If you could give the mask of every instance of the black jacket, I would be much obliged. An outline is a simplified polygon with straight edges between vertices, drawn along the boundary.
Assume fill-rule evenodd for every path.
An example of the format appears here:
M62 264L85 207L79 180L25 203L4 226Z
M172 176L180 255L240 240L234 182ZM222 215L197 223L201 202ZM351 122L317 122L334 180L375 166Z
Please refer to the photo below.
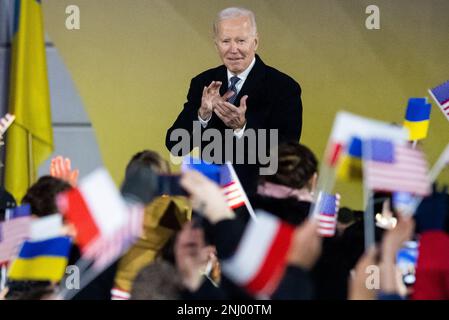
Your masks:
M260 57L256 55L256 61L236 99L235 105L239 105L241 97L248 95L246 116L247 122L245 130L252 129L277 129L279 143L289 141L299 141L302 127L302 113L301 88L297 82L285 74L271 67L264 64ZM192 79L184 108L178 116L174 123L168 130L166 136L166 146L174 155L179 156L185 155L194 147L193 134L193 122L198 120L198 110L201 104L202 93L204 86L209 86L212 81L221 81L220 95L223 95L228 89L227 68L224 65L205 71ZM240 178L247 193L252 193L255 189L257 181L259 161L253 165L235 165L235 169ZM221 157L217 156L214 160L222 159L213 163L231 160L234 164L236 149L234 148L234 157L225 157L224 139L226 126L214 113L206 128L218 129L222 138L222 152ZM170 136L175 129L183 129L190 134L190 145L188 151L173 149L181 139L171 140ZM258 143L247 146L245 157L251 152L257 156L257 147ZM201 150L211 142L201 142ZM235 143L236 139L232 134L232 138ZM200 128L201 133L205 130Z

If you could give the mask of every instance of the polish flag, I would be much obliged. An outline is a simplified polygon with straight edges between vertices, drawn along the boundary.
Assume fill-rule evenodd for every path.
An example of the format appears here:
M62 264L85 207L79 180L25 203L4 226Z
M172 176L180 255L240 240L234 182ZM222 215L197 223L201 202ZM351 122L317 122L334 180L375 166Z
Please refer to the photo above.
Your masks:
M257 216L257 220L250 220L244 234L234 255L230 258L223 261L222 269L229 279L238 285L245 288L248 292L256 296L265 297L270 296L277 287L285 271L287 254L290 247L293 235L294 229L291 225L283 222L271 214L262 211L258 211Z
M81 181L80 186L58 196L58 206L60 210L71 223L73 223L77 231L76 240L83 253L87 246L100 237L107 237L111 236L119 230L128 220L128 210L124 201L110 176L104 168L99 168Z

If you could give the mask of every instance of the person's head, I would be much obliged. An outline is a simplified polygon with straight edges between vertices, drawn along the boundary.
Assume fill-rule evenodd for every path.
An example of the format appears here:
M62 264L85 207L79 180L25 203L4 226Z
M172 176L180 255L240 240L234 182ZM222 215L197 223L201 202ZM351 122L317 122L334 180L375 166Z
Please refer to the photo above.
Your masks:
M55 285L48 281L8 281L7 288L4 299L7 300L42 300L47 298L51 298L55 293Z
M56 202L56 196L60 193L72 189L72 186L67 182L61 179L50 176L41 176L39 180L30 187L25 195L22 200L22 204L28 203L31 207L31 213L37 217L41 217L53 214L58 213L58 210Z
M261 176L261 183L268 182L285 186L295 189L307 188L311 191L315 190L316 185L318 166L318 162L315 156L311 150L305 146L296 142L290 142L279 145L278 150L278 171L273 175Z
M239 74L248 68L255 56L258 45L258 41L257 27L254 13L248 9L231 7L220 11L215 19L213 27L215 44L221 59L228 70L235 74Z
M176 300L181 298L180 293L183 287L179 273L174 265L162 259L157 259L145 267L141 270L135 279L132 286L131 295L131 300Z
M0 221L4 220L5 216L5 213L6 209L12 208L16 207L16 202L13 196L6 190L2 187L0 187Z
M159 174L170 174L170 168L168 162L161 157L157 152L149 150L145 150L134 154L127 166L125 175L128 176L130 172L131 172L137 168L145 167L151 169L155 172Z

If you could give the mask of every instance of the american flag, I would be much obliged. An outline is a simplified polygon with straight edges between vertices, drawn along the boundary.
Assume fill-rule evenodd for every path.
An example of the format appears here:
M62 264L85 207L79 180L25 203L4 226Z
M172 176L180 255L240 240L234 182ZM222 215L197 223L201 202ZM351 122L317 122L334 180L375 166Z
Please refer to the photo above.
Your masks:
M417 195L424 196L430 194L430 181L427 175L428 171L427 162L422 152L418 149L414 149L407 145L394 145L391 141L378 139L374 139L363 142L367 144L366 148L367 152L363 154L364 160L364 174L366 187L371 190L393 192L397 191L408 192Z
M448 121L449 119L449 81L446 82L434 88L429 90L429 92L433 98L437 103L441 110L444 114L446 117Z
M226 163L220 167L220 182L219 184L222 189L224 196L229 207L234 210L240 208L244 206L246 210L255 221L257 218L253 208L252 207L242 186L238 177L231 163Z
M324 193L321 195L321 199L319 199L319 210L317 214L318 228L318 233L324 237L331 237L335 235L336 226L337 222L337 200L336 196L330 194Z
M6 263L16 256L19 248L22 243L28 238L30 233L31 217L29 216L25 216L0 223L0 264Z
M220 176L220 185L223 189L223 193L230 208L235 209L245 205L245 193L233 169L231 164L224 164L222 168Z

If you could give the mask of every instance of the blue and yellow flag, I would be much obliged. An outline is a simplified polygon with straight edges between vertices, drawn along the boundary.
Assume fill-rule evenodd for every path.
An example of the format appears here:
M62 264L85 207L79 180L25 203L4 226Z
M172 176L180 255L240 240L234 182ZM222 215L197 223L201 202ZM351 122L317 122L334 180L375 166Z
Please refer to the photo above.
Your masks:
M51 121L50 98L47 71L44 32L41 2L37 0L15 0L15 9L14 32L12 46L12 52L10 82L9 112L15 115L16 119L9 130L7 136L5 174L5 188L13 194L16 200L20 201L29 186L34 182L39 164L49 156L53 150L53 135Z
M13 261L9 270L8 277L9 279L19 281L60 281L64 275L67 264L71 246L71 241L69 237L58 237L46 240L33 242L29 241L25 241L21 249L17 258Z
M342 156L337 169L337 178L344 181L357 180L362 179L362 140L358 137L352 137L346 152Z
M427 98L410 98L408 102L404 123L404 126L409 129L409 140L420 140L426 138L428 130L429 125L431 108L431 104L427 102Z

